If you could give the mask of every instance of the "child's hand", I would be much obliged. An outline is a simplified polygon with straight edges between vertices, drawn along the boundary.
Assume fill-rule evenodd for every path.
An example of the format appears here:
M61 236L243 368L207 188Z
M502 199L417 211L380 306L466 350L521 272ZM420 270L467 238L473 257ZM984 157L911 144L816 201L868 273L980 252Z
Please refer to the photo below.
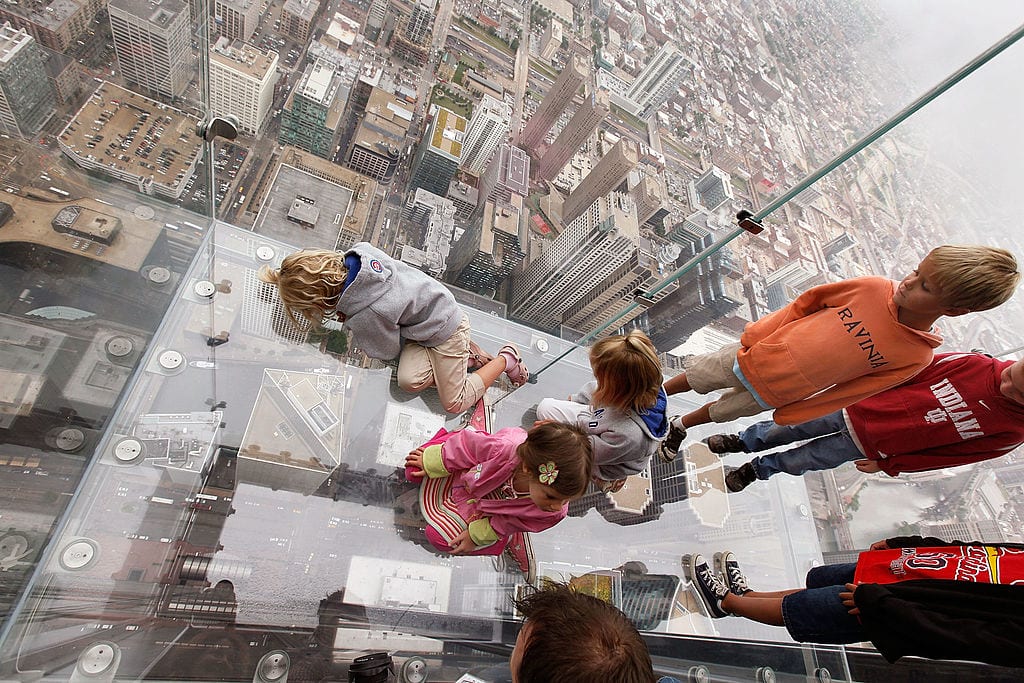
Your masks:
M545 419L541 420L536 420L533 425L533 427L536 427L543 424L552 423L554 422L554 420L548 419Z
M873 551L877 550L885 550L892 549L887 545L887 540L883 539L872 544L868 549Z
M857 588L857 584L849 583L845 586L847 590L838 594L844 606L848 608L848 613L852 615L859 615L859 609L856 605L854 599L854 594Z
M405 461L406 468L413 468L410 474L417 477L422 477L426 474L423 468L423 448L417 448L409 453Z
M450 554L457 555L467 554L477 549L476 546L471 537L468 528L467 528L452 540L451 545L452 549Z
M877 461L865 459L855 460L855 465L860 472L867 473L876 473L882 471Z

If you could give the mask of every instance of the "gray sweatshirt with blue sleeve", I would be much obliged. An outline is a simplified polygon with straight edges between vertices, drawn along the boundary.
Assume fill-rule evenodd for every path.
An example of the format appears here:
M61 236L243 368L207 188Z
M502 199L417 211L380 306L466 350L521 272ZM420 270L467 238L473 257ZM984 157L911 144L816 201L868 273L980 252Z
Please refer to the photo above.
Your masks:
M437 346L451 337L461 322L463 312L448 289L425 273L394 259L366 242L359 242L346 252L344 256L356 255L360 261L360 267L354 279L344 287L336 308L345 318L344 326L352 332L355 343L369 356L380 359L391 359L400 355L403 340L413 341L425 347Z
M595 407L592 403L593 394L597 388L597 380L584 385L570 400L588 405L590 409L580 414L578 424L590 434L596 474L601 480L614 481L640 472L645 468L661 440L667 433L668 425L665 413L665 395L662 389L655 404L641 413L631 410L625 411L612 407Z

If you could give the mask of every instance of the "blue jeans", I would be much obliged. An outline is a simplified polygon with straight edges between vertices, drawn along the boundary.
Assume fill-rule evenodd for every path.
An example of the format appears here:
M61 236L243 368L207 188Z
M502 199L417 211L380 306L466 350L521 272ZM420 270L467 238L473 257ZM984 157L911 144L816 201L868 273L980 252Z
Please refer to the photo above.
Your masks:
M864 641L867 637L857 617L849 614L838 595L845 590L845 584L852 583L857 563L849 563L816 567L808 572L806 579L807 588L783 597L782 610L786 629L795 641L825 644L846 644Z
M751 462L758 479L764 480L780 472L798 476L808 471L831 469L843 463L865 458L851 438L841 410L798 425L779 425L772 421L762 421L748 427L739 434L741 440L750 452L758 452L799 441L810 440L805 443L787 450L756 457Z

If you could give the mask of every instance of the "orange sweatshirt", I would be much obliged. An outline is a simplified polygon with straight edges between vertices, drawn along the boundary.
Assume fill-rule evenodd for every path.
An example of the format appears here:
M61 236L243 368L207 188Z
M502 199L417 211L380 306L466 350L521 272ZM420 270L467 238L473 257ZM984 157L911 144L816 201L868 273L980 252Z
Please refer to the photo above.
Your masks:
M776 408L773 418L778 424L798 424L838 410L910 379L931 362L934 348L942 344L941 336L907 327L899 322L893 298L895 283L883 277L862 277L814 287L801 295L787 306L745 327L737 357L739 367L749 384L765 402Z

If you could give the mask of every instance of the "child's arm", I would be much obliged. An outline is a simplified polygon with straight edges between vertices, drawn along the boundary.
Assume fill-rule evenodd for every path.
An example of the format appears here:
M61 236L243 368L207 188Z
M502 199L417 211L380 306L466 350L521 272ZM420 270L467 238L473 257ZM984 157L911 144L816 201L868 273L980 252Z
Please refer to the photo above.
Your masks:
M488 461L500 456L506 452L510 446L508 441L499 435L494 435L475 430L462 430L457 432L445 441L442 449L438 449L440 456L440 463L446 474L450 472L469 469L480 463Z
M527 517L514 514L504 514L498 513L472 521L464 532L465 538L475 547L489 545L500 539L519 531L536 533L551 527L565 516L564 509L562 513L547 513L543 518ZM462 538L462 534L451 542L453 546Z

